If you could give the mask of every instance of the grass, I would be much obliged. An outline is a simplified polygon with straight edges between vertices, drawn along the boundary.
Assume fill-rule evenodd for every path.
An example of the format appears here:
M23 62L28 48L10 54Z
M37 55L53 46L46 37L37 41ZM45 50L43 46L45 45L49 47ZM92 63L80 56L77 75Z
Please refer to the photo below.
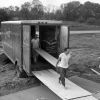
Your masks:
M70 37L70 48L73 53L72 57L70 61L70 68L73 69L75 69L73 70L81 73L84 75L82 77L89 79L93 81L98 82L100 83L100 76L97 75L90 70L90 68L93 68L99 71L100 72L99 66L100 62L100 59L97 58L100 57L100 34L76 34L78 35L71 34ZM91 74L91 76L87 76L87 74Z
M86 59L86 61L89 60L94 60L92 59L99 60L96 58L100 57L100 34L79 34L77 35L71 35L70 38L70 42L69 43L70 47L74 53L73 56L74 54L75 59L80 59L80 61L83 60L82 62L86 63L84 61L83 59Z
M78 30L76 31L81 30L100 30L100 26L93 25L89 25L84 23L75 22L71 21L66 21L63 23L69 26L70 26L70 30Z

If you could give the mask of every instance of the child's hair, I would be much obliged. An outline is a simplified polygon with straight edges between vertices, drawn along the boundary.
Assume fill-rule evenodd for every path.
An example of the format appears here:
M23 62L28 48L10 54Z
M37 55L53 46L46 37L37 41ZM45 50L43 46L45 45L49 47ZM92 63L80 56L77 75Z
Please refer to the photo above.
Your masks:
M67 51L69 49L65 48L64 47L64 51Z
M66 48L65 47L64 52L69 53L70 51L70 49L69 48Z

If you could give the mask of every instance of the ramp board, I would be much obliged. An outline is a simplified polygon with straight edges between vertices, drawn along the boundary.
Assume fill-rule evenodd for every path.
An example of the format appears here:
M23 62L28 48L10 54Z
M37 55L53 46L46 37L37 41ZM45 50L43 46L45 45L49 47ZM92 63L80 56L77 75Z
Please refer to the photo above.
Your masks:
M100 33L100 30L95 30L89 31L91 30L88 30L84 31L70 31L70 34L84 34L91 33L89 34L94 33Z
M56 65L57 59L51 55L49 54L45 51L41 49L33 49L46 60L51 64L54 66Z
M51 90L63 100L67 100L74 99L78 100L76 98L78 98L82 97L80 98L85 97L83 98L89 97L87 98L91 97L91 93L78 86L72 82L70 80L66 79L66 84L67 88L65 88L60 84L59 84L58 80L59 76L60 75L53 70L51 69L48 70L36 71L33 72L33 74L42 82ZM90 100L96 100L93 96L93 99ZM91 99L83 99L85 100L89 100Z
M94 69L92 67L91 70L98 75L100 75L100 73Z

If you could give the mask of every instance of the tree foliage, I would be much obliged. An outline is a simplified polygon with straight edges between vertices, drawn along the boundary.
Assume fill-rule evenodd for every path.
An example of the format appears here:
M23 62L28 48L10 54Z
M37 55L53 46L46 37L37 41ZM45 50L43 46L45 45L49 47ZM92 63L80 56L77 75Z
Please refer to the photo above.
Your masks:
M26 2L21 5L21 7L14 6L16 7L11 6L7 8L1 8L0 11L0 22L6 20L23 20L44 19L63 20L85 22L93 24L100 24L99 21L100 23L100 4L96 3L90 2L89 1L84 3L85 4L82 4L78 1L74 1L64 4L61 5L60 9L55 10L51 11L50 11L49 7L47 10L47 7L43 6L42 2L41 2L38 0L34 0L31 2Z
M0 21L8 20L9 19L9 15L7 13L4 9L0 9Z

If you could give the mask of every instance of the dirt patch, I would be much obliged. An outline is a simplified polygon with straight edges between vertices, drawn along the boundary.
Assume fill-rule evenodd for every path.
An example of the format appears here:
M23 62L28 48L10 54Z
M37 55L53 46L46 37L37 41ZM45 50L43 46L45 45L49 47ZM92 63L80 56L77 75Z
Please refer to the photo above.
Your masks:
M24 78L20 78L16 77L17 75L16 74L16 70L14 64L12 64L10 60L3 54L1 54L0 57L0 96L2 96L7 94L12 93L25 89L39 85L38 79L37 81L36 78L32 77Z

